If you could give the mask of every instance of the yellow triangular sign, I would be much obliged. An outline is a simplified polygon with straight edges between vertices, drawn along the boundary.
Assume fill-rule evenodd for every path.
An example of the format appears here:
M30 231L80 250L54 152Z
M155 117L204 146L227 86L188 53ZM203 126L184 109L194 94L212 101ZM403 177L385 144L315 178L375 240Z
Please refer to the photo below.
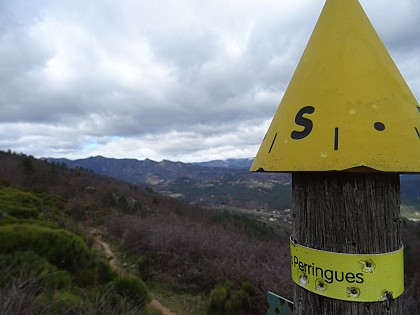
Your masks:
M390 172L420 172L420 110L419 105L357 0L327 0L313 33L270 126L250 171L286 172L313 171L372 170Z

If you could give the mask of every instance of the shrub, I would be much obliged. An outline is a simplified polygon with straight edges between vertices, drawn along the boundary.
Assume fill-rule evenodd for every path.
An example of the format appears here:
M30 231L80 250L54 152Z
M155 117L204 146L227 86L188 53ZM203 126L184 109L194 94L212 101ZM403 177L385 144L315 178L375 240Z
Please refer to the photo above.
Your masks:
M116 273L112 268L109 263L105 258L101 257L95 257L92 261L92 266L96 271L97 277L96 282L102 284L109 282L116 278L117 274Z
M37 303L43 310L44 314L64 314L73 315L84 313L85 310L84 299L80 296L68 290L60 290L62 291L57 291L52 294L44 294L40 295L37 299Z
M32 193L20 191L12 188L4 188L0 190L0 212L4 215L8 215L20 219L33 218L37 218L39 215L39 207L43 201Z
M138 259L137 265L138 267L138 271L143 280L147 281L151 279L155 275L157 266L156 265L156 256L157 258L156 252L152 251L148 251Z
M238 312L245 311L247 310L247 296L245 292L240 290L234 290L230 295L228 300L225 302L224 307L226 314L238 314Z
M107 283L111 281L116 277L116 273L112 269L108 262L105 258L97 256L92 254L89 261L87 265L81 267L74 273L76 280L77 284L82 287L86 287L94 285L103 284Z
M146 305L146 303L150 301L150 298L147 287L145 285L141 280L136 277L132 276L119 276L111 282L111 287L112 291L123 297L125 297L129 299L131 303L137 306L142 307Z
M146 305L150 300L149 294L147 288L141 280L133 276L120 276L105 285L96 287L95 293L90 296L91 303L90 308L93 311L87 314L110 314L141 315L139 314L149 315Z
M91 258L91 253L84 241L80 237L61 229L55 229L32 224L16 224L0 226L0 244L3 244L0 248L0 253L12 253L16 251L24 251L31 250L41 256L46 258L49 262L59 268L74 272L80 268L86 266Z
M266 309L265 303L267 291L281 292L287 297L292 295L292 281L283 275L290 273L288 236L282 235L284 245L279 246L279 239L262 241L254 238L249 238L228 223L223 214L219 216L223 220L216 224L212 219L215 215L192 211L192 215L188 214L188 219L177 216L172 213L159 212L146 215L142 217L119 216L115 215L108 221L107 230L112 235L121 237L125 248L138 257L138 266L140 274L145 280L156 274L164 273L180 281L190 290L203 292L209 292L216 287L217 279L228 279L237 284L236 289L242 288L250 299L249 304L250 314L257 314ZM242 282L243 276L250 280L247 285ZM153 253L150 257L146 257L148 252Z
M39 216L39 212L36 208L26 207L18 206L20 207L10 206L6 206L1 209L3 213L15 218L20 219L36 218Z
M67 231L60 229L55 229L48 227L24 223L26 224L13 224L0 226L0 254L10 254L19 251L26 251L30 250L44 258L51 264L60 269L67 270L74 278L76 284L85 287L101 283L105 283L115 278L115 274L105 259L91 252L82 238Z
M30 281L24 285L17 279L13 279L13 281L5 286L0 286L0 308L1 314L7 315L18 314L45 314L41 308L35 303L36 297L33 293L33 289L39 290L34 283Z
M0 285L6 286L14 279L18 278L24 282L29 281L33 282L36 278L40 287L50 290L63 288L71 286L71 277L69 273L63 270L60 270L56 267L48 262L45 258L41 257L30 251L24 252L16 252L12 254L0 255L0 270L3 270L0 274Z
M225 284L219 284L211 291L210 298L210 303L211 309L217 310L219 311L223 311L224 309L225 304L229 297L229 293L230 287L229 287Z
M249 314L253 312L250 309L250 299L254 292L251 282L248 280L243 280L240 284L235 286L232 282L228 281L223 281L216 285L212 291L210 295L210 312L215 312L218 314Z

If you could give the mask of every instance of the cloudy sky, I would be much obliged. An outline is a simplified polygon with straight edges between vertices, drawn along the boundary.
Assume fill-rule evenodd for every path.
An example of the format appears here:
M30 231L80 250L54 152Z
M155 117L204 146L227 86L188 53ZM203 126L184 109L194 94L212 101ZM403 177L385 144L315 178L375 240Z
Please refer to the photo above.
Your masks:
M323 7L324 0L76 0L0 0L0 150L10 150L40 157L82 158L94 155L191 162L227 158L254 157ZM420 100L420 0L361 0L362 5L416 97Z

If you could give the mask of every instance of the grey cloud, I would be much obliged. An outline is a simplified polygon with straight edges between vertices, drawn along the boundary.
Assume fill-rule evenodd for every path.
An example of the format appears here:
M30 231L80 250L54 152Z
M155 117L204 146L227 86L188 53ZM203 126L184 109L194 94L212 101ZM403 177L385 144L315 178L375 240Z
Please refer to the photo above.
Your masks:
M123 2L109 0L73 1L5 1L0 2L0 107L0 130L9 130L13 135L1 134L0 149L16 148L30 154L80 157L93 154L128 154L132 157L199 159L200 155L233 157L255 154L266 128L278 105L308 40L323 5L324 0L262 1L217 0L206 2L161 0L157 1L128 0ZM390 0L382 2L364 0L362 3L409 82L413 83L415 93L419 93L418 69L415 65L419 64L419 5L417 1L404 0L392 6ZM397 12L398 20L392 21L394 8Z
M420 21L419 17L420 11L420 3L415 0L401 0L397 2L388 0L386 1L368 1L364 0L362 3L372 23L388 48L392 50L406 50L411 48L420 47Z

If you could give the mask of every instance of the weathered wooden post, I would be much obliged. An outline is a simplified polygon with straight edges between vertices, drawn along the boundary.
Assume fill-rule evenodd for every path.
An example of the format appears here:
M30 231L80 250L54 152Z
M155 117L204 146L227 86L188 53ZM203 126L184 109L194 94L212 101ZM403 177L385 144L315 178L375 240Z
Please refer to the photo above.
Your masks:
M291 238L291 262L292 278L295 283L294 298L294 314L402 314L401 297L404 289L403 262L400 223L400 200L399 173L420 173L420 107L357 0L327 0L318 22L253 163L251 171L292 173L294 226Z

